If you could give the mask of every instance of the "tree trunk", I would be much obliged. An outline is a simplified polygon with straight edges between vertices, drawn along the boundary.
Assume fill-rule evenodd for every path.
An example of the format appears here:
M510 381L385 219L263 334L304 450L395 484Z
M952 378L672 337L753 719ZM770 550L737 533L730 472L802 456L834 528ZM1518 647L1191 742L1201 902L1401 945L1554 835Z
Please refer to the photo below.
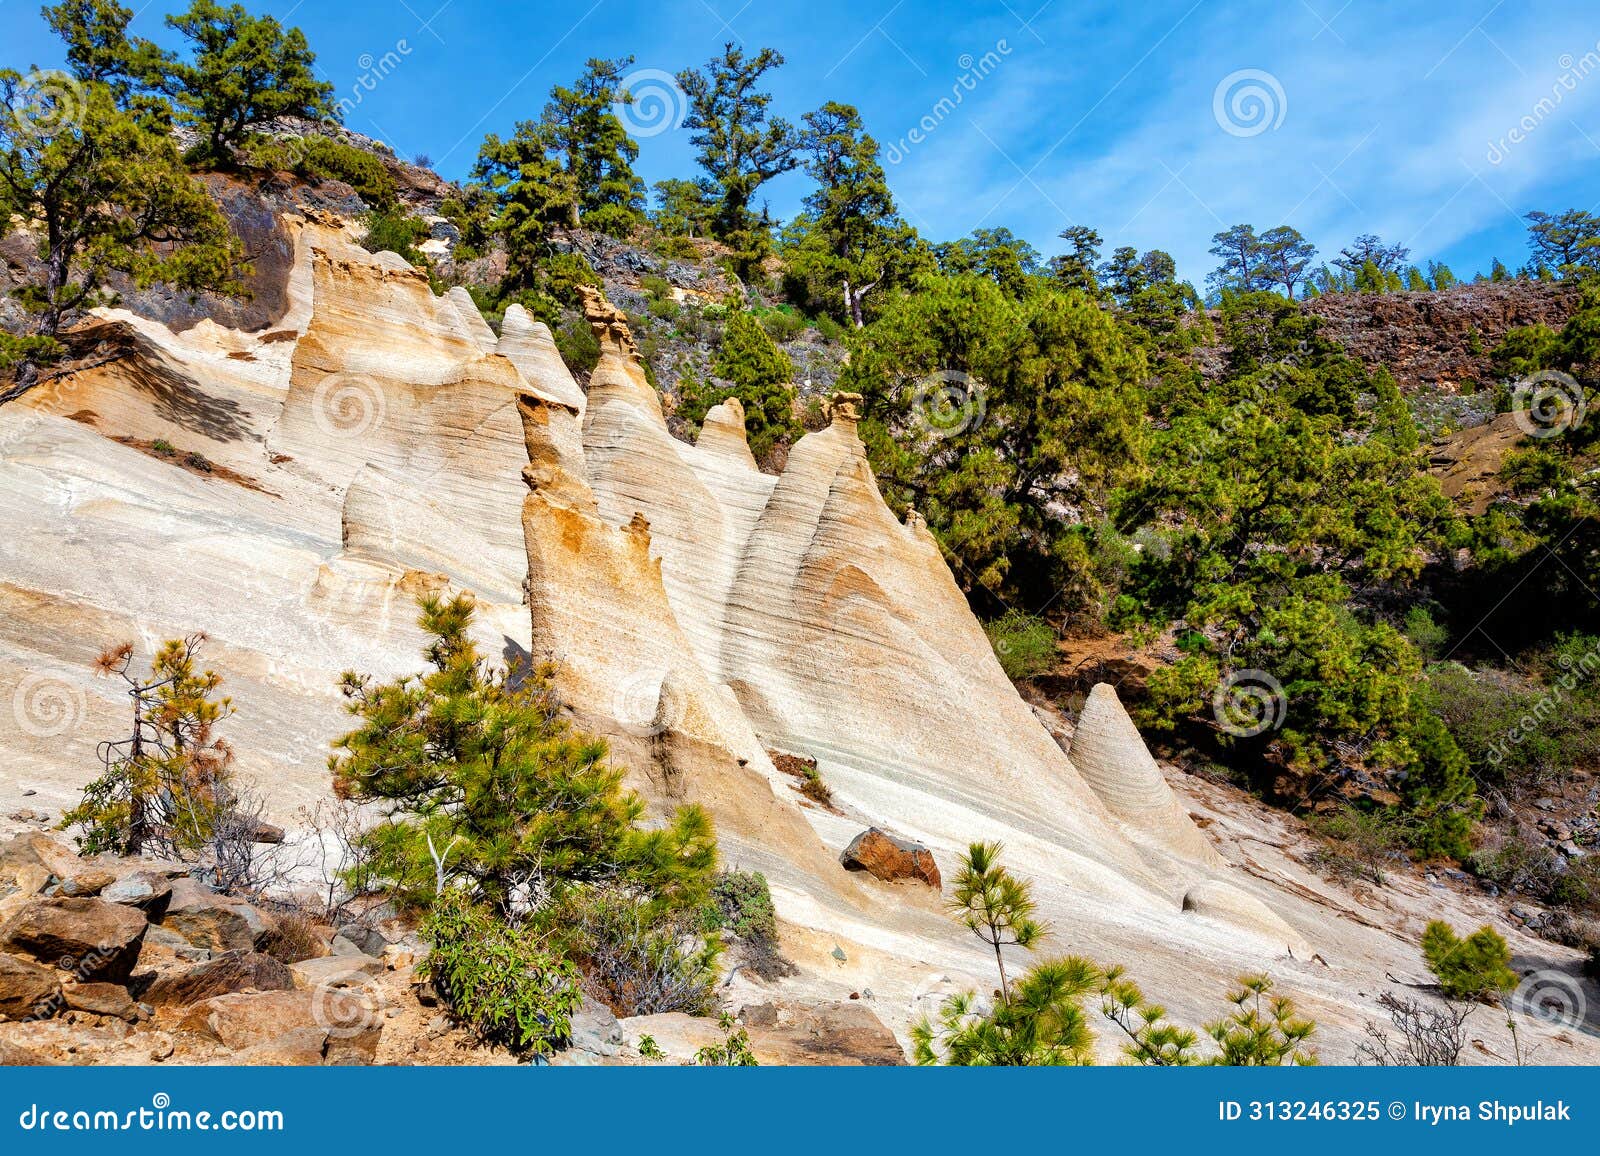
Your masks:
M1001 983L1002 1002L1009 1007L1009 986L1004 961L999 942L995 941L994 946Z

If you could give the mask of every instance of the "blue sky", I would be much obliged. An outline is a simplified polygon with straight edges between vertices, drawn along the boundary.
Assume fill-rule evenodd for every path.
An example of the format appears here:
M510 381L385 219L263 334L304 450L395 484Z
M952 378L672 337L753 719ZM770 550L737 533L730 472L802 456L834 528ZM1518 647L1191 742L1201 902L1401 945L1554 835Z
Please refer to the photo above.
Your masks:
M347 119L407 155L427 153L445 176L464 176L483 134L537 114L551 85L575 77L587 56L635 55L635 68L671 71L706 60L728 39L782 50L788 63L772 77L775 111L794 119L829 98L856 104L891 159L890 180L906 216L935 240L1002 224L1053 254L1061 228L1079 222L1100 228L1108 244L1169 249L1186 277L1200 281L1211 267L1209 235L1236 222L1295 225L1329 257L1359 231L1409 244L1415 260L1443 259L1460 274L1485 268L1496 254L1515 267L1526 257L1522 212L1597 207L1600 193L1600 11L1592 1L1381 3L1368 0L1282 0L1272 3L1079 3L1020 0L931 3L926 0L752 0L577 0L517 4L459 0L294 0L248 5L305 28L324 74L346 94L388 54L393 63ZM58 65L61 52L29 2L0 0L0 37L9 66ZM647 180L693 174L687 131L670 129L642 140L641 171ZM774 214L790 215L807 189L798 173L766 187ZM160 17L180 0L152 0L135 19L135 32L170 42Z

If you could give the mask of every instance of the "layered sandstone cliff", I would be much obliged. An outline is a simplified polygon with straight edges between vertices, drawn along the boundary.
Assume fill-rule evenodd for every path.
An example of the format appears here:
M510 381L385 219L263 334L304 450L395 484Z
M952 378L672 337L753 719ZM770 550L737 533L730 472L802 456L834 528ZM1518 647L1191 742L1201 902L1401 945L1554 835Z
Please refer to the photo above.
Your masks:
M447 585L478 596L482 637L495 654L555 657L574 715L610 738L634 785L661 807L692 798L712 811L727 863L768 873L802 974L790 988L828 1000L870 991L885 1022L901 1032L931 991L987 982L984 956L924 889L879 883L842 869L838 853L867 825L890 829L930 847L947 877L969 840L1002 839L1011 868L1033 880L1056 949L1127 964L1178 1013L1199 1021L1234 974L1271 968L1334 1031L1358 1032L1370 977L1413 968L1414 950L1280 856L1267 865L1236 819L1192 821L1198 803L1174 792L1108 687L1094 692L1067 755L1011 688L920 518L898 521L882 502L856 430L853 398L837 397L830 426L801 440L777 478L756 470L736 401L712 411L695 446L671 438L621 315L594 293L585 304L603 350L586 395L572 381L547 330L514 308L495 335L462 292L436 298L418 270L353 245L339 221L286 218L295 251L284 316L269 330L245 333L204 322L180 334L127 312L98 319L113 357L0 408L0 702L11 703L0 811L21 798L58 813L95 772L94 744L116 731L124 708L111 685L92 679L89 660L107 643L133 638L145 653L159 640L201 629L240 712L227 724L244 773L261 785L278 820L326 792L328 742L347 727L336 689L341 669L392 677L420 666L414 596ZM772 764L772 750L815 758L837 809L809 807Z

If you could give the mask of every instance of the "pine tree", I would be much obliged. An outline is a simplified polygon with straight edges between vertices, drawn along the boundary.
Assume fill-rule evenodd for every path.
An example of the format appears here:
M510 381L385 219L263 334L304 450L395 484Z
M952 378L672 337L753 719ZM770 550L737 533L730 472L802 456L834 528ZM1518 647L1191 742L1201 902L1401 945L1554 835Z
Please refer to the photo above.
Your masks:
M81 82L106 84L119 107L128 108L136 95L158 83L168 58L152 41L127 36L127 28L134 15L132 10L112 0L63 0L55 5L45 7L42 13L48 25L65 42L67 59L73 73Z
M98 750L105 772L85 789L80 804L62 817L61 827L82 829L78 841L85 854L151 855L188 860L211 840L234 802L229 776L234 755L229 745L214 734L214 727L234 713L230 699L216 695L222 679L213 671L197 669L197 656L207 636L197 634L165 643L154 655L149 676L134 676L132 643L103 652L94 665L98 674L119 678L126 684L132 715L128 737L103 743Z
M124 273L142 287L158 283L191 290L242 291L236 278L242 263L242 247L204 187L188 175L165 127L153 116L119 110L107 85L90 82L77 94L61 92L30 93L19 73L0 71L0 215L29 222L41 263L39 278L18 290L18 298L38 316L36 333L52 339L68 319L102 302L109 274ZM17 370L15 386L0 394L0 404L24 393L37 381L37 367L27 361Z
M1516 987L1519 977L1511 966L1511 952L1504 938L1487 925L1462 939L1446 921L1435 920L1427 925L1421 941L1421 948L1426 964L1438 981L1442 992L1449 999L1491 1001Z
M1278 226L1261 235L1256 258L1264 278L1270 283L1284 286L1285 293L1292 301L1295 286L1301 282L1316 253L1316 248L1291 226Z
M470 596L422 598L419 625L432 638L425 652L431 671L385 684L348 672L342 689L359 727L338 740L330 765L339 797L382 806L386 819L364 836L363 849L376 873L394 881L397 897L409 906L425 908L448 887L456 887L508 919L528 909L544 910L576 888L614 888L659 909L683 909L703 903L716 865L716 846L709 819L698 806L683 806L661 828L643 828L643 800L622 787L623 770L607 763L605 741L573 730L564 718L553 684L554 666L493 669L485 663L469 633L476 608Z
M571 87L556 85L542 115L547 148L561 159L577 201L579 220L585 227L624 238L643 218L644 186L631 167L638 157L638 148L615 111L617 103L629 99L621 87L624 70L634 62L632 56L614 60L591 58L584 72Z
M1238 987L1228 998L1234 1010L1222 1019L1206 1026L1207 1030L1220 1047L1220 1054L1210 1062L1217 1066L1308 1066L1317 1064L1316 1053L1302 1046L1315 1032L1315 1022L1298 1016L1293 1001L1287 997L1271 995L1273 981L1266 975L1241 976Z
M676 413L686 421L698 425L711 407L731 396L739 399L744 409L746 430L751 450L758 462L765 460L779 441L794 441L801 432L794 416L793 366L788 357L775 345L754 313L743 311L729 319L711 370L732 385L731 390L687 381Z
M1103 239L1098 231L1088 226L1074 225L1061 231L1058 236L1069 243L1069 251L1052 259L1050 271L1062 288L1085 293L1092 297L1098 297L1100 290L1096 271Z
M936 1023L923 1019L911 1027L914 1060L918 1065L985 1066L1075 1066L1092 1064L1094 1036L1082 1007L1083 998L1101 988L1104 978L1093 964L1076 956L1039 964L1018 981L1009 999L986 1015L971 992L953 995L942 1003Z
M299 27L285 30L273 16L255 17L239 5L223 7L212 0L194 0L188 11L165 21L189 42L193 54L188 62L170 57L164 61L162 88L177 102L180 118L206 133L205 154L214 160L224 160L252 129L284 116L337 118L338 110L331 103L333 84L317 79L314 70L315 57Z
M830 102L806 117L802 141L807 156L806 169L819 186L804 201L806 211L786 234L786 258L789 279L813 302L858 329L865 324L863 302L868 292L906 281L919 256L925 266L930 264L915 233L897 214L880 160L877 142L865 133L859 114L853 106Z
M757 88L764 73L785 63L782 54L768 47L749 57L730 40L721 55L711 59L703 69L685 69L676 78L690 105L684 124L691 132L699 163L718 190L719 201L713 225L714 235L734 247L739 264L747 269L767 251L770 242L763 224L752 210L755 194L768 180L799 167L801 137L789 121L768 115L771 96Z
M555 138L550 127L541 122L524 121L517 123L513 136L505 141L493 133L483 140L471 179L486 190L495 204L489 229L503 238L507 250L508 268L505 288L533 288L538 284L540 267L551 256L550 239L555 228L577 226L580 198L575 176L565 169L555 153Z
M951 906L962 923L994 951L1000 979L1002 1003L1010 1005L1011 999L1002 947L1012 944L1029 950L1046 932L1045 926L1032 917L1035 907L1028 884L1018 879L999 863L1002 844L979 842L971 844L955 877Z

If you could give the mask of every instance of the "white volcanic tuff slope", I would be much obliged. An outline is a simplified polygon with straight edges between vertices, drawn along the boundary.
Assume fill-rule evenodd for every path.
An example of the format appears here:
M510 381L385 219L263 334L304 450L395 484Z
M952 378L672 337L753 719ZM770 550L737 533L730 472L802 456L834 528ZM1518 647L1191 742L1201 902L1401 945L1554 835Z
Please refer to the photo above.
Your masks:
M675 628L692 646L701 678L732 693L744 718L720 731L752 729L764 743L817 757L853 806L877 821L953 849L976 837L1007 835L1039 866L1122 903L1174 911L1195 882L1222 865L1181 810L1166 814L1161 831L1125 826L1037 722L1006 678L920 518L898 523L881 499L856 430L852 399L840 398L831 427L801 439L778 480L755 471L736 401L713 410L694 448L671 438L619 312L592 292L585 303L602 347L585 414L581 466L601 520L613 526L633 521L638 542L648 540ZM607 679L646 688L631 722L659 725L674 713L660 673L662 657L615 643L573 698L601 716ZM537 609L562 597L540 578L543 530L537 512L528 528L537 637L568 637L561 614ZM1263 908L1247 923L1280 949L1300 938ZM596 602L588 597L572 612L592 622ZM1136 754L1155 769L1141 743ZM1260 904L1241 895L1240 908Z
M1227 856L1251 872L1218 869L1150 777L1152 766L1117 717L1083 727L1073 766L1014 696L919 519L897 524L880 501L845 404L833 425L798 444L781 480L754 470L736 404L717 408L694 448L670 440L619 317L592 302L605 350L586 405L543 328L512 312L497 343L454 296L434 299L420 275L350 245L340 229L299 222L289 315L270 333L237 333L205 322L182 335L126 314L112 314L130 355L42 388L0 414L0 709L0 808L63 808L95 772L94 744L125 725L122 697L87 672L101 646L132 637L142 647L200 628L213 636L206 653L241 708L227 732L278 818L325 792L327 741L349 726L334 688L347 667L389 678L420 666L413 597L450 580L478 591L484 641L494 648L556 650L580 713L615 735L617 755L659 803L698 798L714 811L727 863L767 870L790 930L785 947L808 967L790 989L828 999L872 987L878 1013L901 1032L930 981L984 982L992 962L920 889L861 883L834 856L869 821L926 839L947 869L969 838L1005 838L1008 863L1032 880L1058 949L1125 963L1185 1021L1211 1016L1228 977L1268 965L1324 1024L1358 1037L1376 976L1414 974L1420 919L1396 915L1392 935L1281 856L1262 867L1271 833L1238 831ZM847 816L802 809L763 751L777 745L816 755ZM1313 935L1331 967L1312 962L1262 898ZM190 450L216 464L211 474L181 465ZM1473 926L1489 913L1459 910L1457 923ZM178 448L174 457L151 453L156 438ZM1213 834L1236 821L1212 809Z
M90 659L106 644L132 638L147 652L158 640L202 629L212 636L207 651L241 709L228 726L245 773L271 785L269 804L281 816L326 791L327 741L347 727L336 692L338 672L349 667L388 677L418 667L414 596L448 578L480 593L483 637L494 653L530 644L521 590L526 575L517 474L528 461L514 402L530 392L574 414L584 399L552 348L536 348L543 327L512 323L503 353L474 308L469 321L455 298L434 298L421 274L389 255L372 255L351 244L338 227L295 220L297 259L290 277L288 314L268 333L242 333L204 322L181 334L125 312L108 313L99 326L125 356L44 386L0 412L0 606L0 699L66 703L65 720L31 714L5 742L11 786L39 789L41 802L60 807L93 772L95 743L120 727L122 710L113 686L88 676ZM182 468L190 453L202 455L212 472ZM176 448L165 459L152 451L157 442Z

